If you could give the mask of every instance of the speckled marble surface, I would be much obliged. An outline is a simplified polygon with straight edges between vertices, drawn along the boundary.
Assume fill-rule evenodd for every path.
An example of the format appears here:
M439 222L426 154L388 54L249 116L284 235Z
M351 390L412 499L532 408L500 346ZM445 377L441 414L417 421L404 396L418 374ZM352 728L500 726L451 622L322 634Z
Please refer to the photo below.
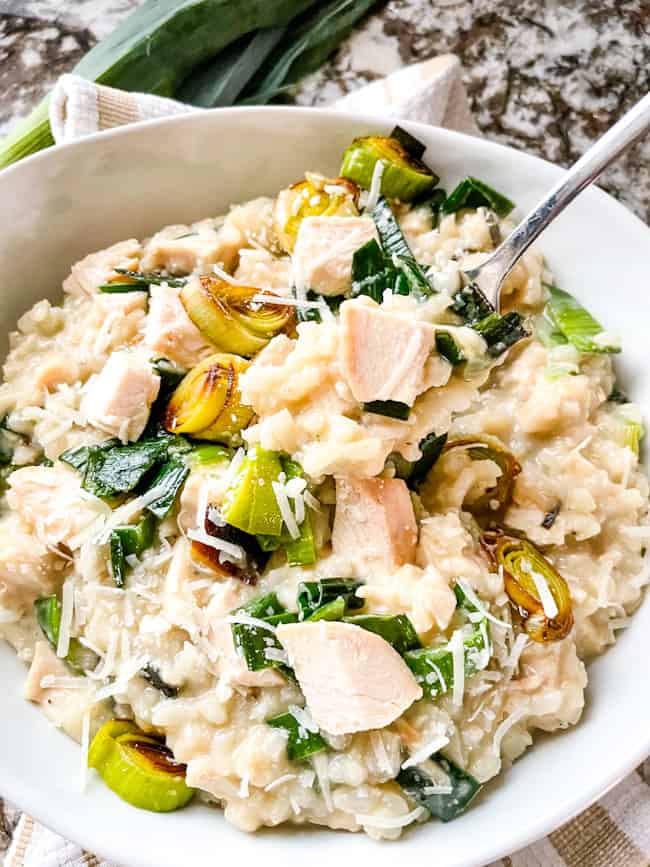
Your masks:
M300 104L322 104L404 64L449 51L458 54L465 67L465 80L478 123L485 136L568 165L632 103L650 89L650 0L413 0L391 0L365 21L327 65L299 87L294 97ZM65 4L55 0L0 0L0 133L6 130L38 100L60 73L71 68L82 55L141 0L79 0ZM650 221L650 138L630 152L604 176L603 185L646 221Z

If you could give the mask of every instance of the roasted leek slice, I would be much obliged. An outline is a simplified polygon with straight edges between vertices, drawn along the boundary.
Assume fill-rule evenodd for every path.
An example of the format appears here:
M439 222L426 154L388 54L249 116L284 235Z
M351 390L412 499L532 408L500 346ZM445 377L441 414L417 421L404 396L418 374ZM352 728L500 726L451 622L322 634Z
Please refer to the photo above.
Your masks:
M272 298L272 293L252 287L234 285L226 282L213 275L202 275L191 280L181 289L180 298L190 318L201 332L220 350L250 358L265 347L272 337L280 333L293 333L296 324L295 310L291 305L255 300L261 293Z
M108 787L129 804L147 810L158 812L169 812L185 806L194 795L194 789L188 787L185 781L186 766L175 761L171 752L158 738L145 734L132 721L112 720L102 726L94 737L89 750L88 766L96 769Z
M295 244L301 221L306 217L319 216L357 216L359 212L357 206L359 191L357 185L345 178L328 179L313 173L307 173L305 179L281 191L276 200L274 215L274 228L281 245L286 252L291 252Z
M343 177L353 181L364 189L370 189L376 164L380 159L383 164L380 191L385 197L398 199L409 202L432 191L438 182L439 178L414 153L410 153L402 143L395 138L390 137L373 136L354 139L344 153L340 172Z
M573 625L572 601L569 588L565 580L530 541L499 531L491 531L484 534L481 540L495 567L503 569L505 590L512 604L522 617L526 631L533 641L544 643L564 639L570 632Z
M241 432L248 424L253 416L252 408L242 403L238 382L239 376L250 366L247 361L235 355L225 354L215 354L201 362L186 375L174 392L168 404L164 418L164 428L171 433L191 434L194 438L230 443L239 441Z
M465 450L470 459L476 461L489 460L495 463L500 469L501 473L494 486L485 491L481 496L471 502L463 504L463 509L478 518L482 517L495 518L503 514L510 502L515 481L521 471L521 467L514 455L507 451L495 437L481 436L474 438L465 438L449 441L444 445L443 454L460 449Z

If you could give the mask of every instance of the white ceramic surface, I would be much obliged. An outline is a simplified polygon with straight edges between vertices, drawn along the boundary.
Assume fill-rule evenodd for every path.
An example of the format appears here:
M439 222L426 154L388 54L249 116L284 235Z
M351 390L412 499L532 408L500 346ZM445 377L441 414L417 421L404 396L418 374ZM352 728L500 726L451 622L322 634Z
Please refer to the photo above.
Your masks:
M25 671L8 646L0 645L0 792L49 826L124 867L204 867L218 863L263 864L267 867L318 867L367 859L376 867L391 867L395 859L421 859L440 867L474 867L519 848L555 828L610 788L650 752L650 695L646 676L650 647L650 603L645 603L615 647L591 666L587 708L580 725L556 737L545 737L498 781L490 785L471 811L447 826L433 822L407 833L400 842L379 844L363 836L315 830L273 830L250 836L229 827L217 810L198 806L164 816L137 811L120 801L96 779L80 792L80 749L20 697ZM308 109L258 108L217 111L148 123L103 134L37 155L0 174L0 332L6 335L22 312L42 296L58 299L60 283L72 263L86 253L131 236L141 237L166 224L185 222L222 212L231 203L275 192L310 168L336 174L342 151L354 135L389 132L392 122ZM583 194L545 235L540 242L559 283L583 298L608 329L623 334L624 352L617 365L624 388L647 409L650 405L648 258L650 232L642 223L602 191L592 189ZM406 124L428 147L427 158L448 188L467 172L482 177L526 209L557 180L560 170L547 163L500 146L439 129Z

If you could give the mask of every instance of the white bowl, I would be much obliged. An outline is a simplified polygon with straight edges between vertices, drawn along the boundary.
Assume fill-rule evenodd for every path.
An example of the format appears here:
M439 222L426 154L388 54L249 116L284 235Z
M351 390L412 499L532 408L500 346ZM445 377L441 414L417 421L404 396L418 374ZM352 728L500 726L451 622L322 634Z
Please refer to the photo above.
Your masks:
M47 825L99 855L129 867L202 867L218 862L259 863L269 867L329 867L334 860L367 859L377 867L392 867L395 857L432 860L439 867L482 865L541 837L595 800L650 753L650 696L645 675L650 654L650 603L645 602L617 644L591 666L586 712L578 727L542 740L486 791L469 812L448 826L433 822L412 830L397 844L373 842L362 834L280 829L247 836L227 824L218 810L200 806L163 816L130 808L94 778L82 794L80 749L20 696L26 671L7 646L0 646L0 677L3 699L0 715L0 787L1 793ZM389 132L391 119L348 116L326 110L258 108L220 110L126 127L43 153L0 173L0 295L2 302L0 334L13 329L18 316L41 297L60 298L60 284L72 263L86 253L131 236L142 237L165 224L187 222L222 212L231 204L262 194L272 194L311 168L336 175L343 149L355 135ZM648 266L649 231L639 220L599 189L586 190L539 242L559 283L581 297L610 330L623 335L624 351L618 366L623 386L646 408L650 405ZM427 157L448 189L464 174L475 174L512 198L523 213L558 179L561 170L543 161L489 142L422 125L406 124L428 146Z

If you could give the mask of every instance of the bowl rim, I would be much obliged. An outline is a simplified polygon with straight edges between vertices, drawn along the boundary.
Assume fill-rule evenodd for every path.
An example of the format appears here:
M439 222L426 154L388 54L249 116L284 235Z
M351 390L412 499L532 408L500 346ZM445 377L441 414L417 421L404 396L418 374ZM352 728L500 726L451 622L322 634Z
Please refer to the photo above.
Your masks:
M114 139L129 138L144 129L163 129L195 123L214 123L213 117L234 118L255 115L285 115L295 120L301 117L317 116L334 122L343 120L370 127L400 122L415 134L428 134L433 128L444 141L488 149L505 157L515 155L554 173L558 179L564 169L542 158L499 143L457 131L405 119L390 113L363 113L327 108L299 106L243 106L198 110L170 116L140 121L97 132L79 139L46 148L0 170L0 186L4 179L65 154L72 156ZM541 839L594 803L637 767L650 753L650 727L644 740L633 743L627 751L625 758L612 767L605 765L598 781L587 788L559 798L552 806L546 807L541 818L527 825L524 831L513 831L505 842L489 840L478 857L463 861L463 867L478 867L512 853ZM103 842L98 846L86 833L83 825L74 824L73 819L57 811L55 803L37 795L32 789L23 785L19 777L9 775L4 771L1 793L35 818L65 837L108 859L115 858L115 850L107 852ZM597 195L618 209L621 219L634 224L650 238L650 228L619 201L595 185L590 196ZM128 863L142 867L151 867L150 863L136 856ZM650 604L643 596L640 604ZM610 653L615 648L609 647L605 652Z

